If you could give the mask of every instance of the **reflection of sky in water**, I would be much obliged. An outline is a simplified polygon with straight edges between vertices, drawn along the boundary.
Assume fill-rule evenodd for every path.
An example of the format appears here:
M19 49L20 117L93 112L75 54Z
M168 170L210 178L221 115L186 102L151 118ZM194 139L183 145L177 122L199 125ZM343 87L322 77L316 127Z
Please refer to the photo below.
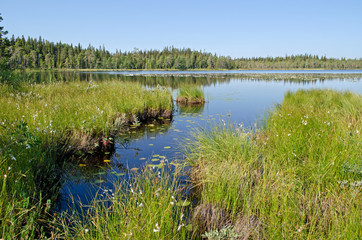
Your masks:
M235 78L231 81L203 87L207 102L204 107L193 109L175 107L174 116L171 124L158 126L148 126L137 134L133 133L122 135L115 147L115 153L110 158L111 162L106 164L108 169L99 168L93 169L87 175L77 170L67 172L70 177L62 191L61 210L66 209L69 199L69 194L73 195L75 200L79 199L84 203L88 203L100 188L112 188L112 183L118 175L126 178L130 177L125 172L135 170L147 164L157 166L164 161L171 162L182 159L182 153L183 143L191 140L195 129L206 129L210 124L217 123L222 119L231 123L239 123L243 122L246 127L251 126L257 121L266 116L267 111L273 108L274 104L282 102L284 95L287 91L296 91L300 89L323 89L348 90L362 94L362 85L360 81L349 81L331 80L311 82L298 82L290 83L279 81L245 81ZM154 167L156 172L158 167Z

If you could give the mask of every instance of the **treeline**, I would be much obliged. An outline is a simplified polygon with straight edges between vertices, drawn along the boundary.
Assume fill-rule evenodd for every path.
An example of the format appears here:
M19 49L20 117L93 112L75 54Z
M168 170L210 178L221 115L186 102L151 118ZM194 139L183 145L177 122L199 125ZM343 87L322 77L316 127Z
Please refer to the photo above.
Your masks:
M306 54L302 55L294 55L282 57L236 58L226 57L200 51L195 51L188 48L180 49L172 47L166 47L162 51L156 50L147 50L145 51L137 49L123 52L118 50L114 53L107 51L104 46L97 48L90 46L84 48L79 44L75 46L59 42L50 42L41 38L32 38L16 37L12 36L11 38L1 38L0 59L6 59L7 67L13 69L23 69L27 68L36 69L179 69L183 70L190 69L309 69L311 68L316 69L320 68L327 69L362 69L362 59L338 59Z

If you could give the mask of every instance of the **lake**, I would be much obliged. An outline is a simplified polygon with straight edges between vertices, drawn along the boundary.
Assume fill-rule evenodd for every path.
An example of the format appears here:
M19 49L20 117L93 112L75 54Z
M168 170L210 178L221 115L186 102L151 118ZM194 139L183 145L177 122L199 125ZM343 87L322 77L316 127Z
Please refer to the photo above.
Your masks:
M39 80L45 78L49 81L104 81L117 79L121 81L136 81L141 83L147 88L161 86L171 88L175 100L178 87L185 85L192 85L200 87L204 92L206 99L206 105L197 107L181 107L174 104L174 111L172 121L160 123L153 122L141 127L131 127L119 135L116 140L115 152L104 157L111 162L101 166L69 164L65 167L63 177L63 185L58 206L58 211L66 211L73 200L87 204L96 194L112 188L114 180L119 182L119 178L130 178L130 173L140 172L145 165L152 167L157 171L157 166L165 162L177 164L183 161L183 148L188 141L192 141L193 134L198 131L206 130L211 126L217 124L242 124L250 129L260 126L274 106L281 103L285 94L289 91L295 92L300 89L331 89L341 91L351 91L362 94L362 71L357 70L345 71L317 71L198 71L143 71L121 72L49 72L33 73L33 78Z

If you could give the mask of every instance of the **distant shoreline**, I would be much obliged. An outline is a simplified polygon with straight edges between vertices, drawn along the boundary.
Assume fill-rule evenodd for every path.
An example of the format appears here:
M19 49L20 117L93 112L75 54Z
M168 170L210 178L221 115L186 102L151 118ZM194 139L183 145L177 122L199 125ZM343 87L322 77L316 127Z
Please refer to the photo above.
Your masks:
M353 71L361 71L362 75L362 69L332 69L320 68L292 69L235 69L231 69L233 70L227 69L184 69L186 70L178 69L72 69L68 68L54 69L38 69L29 68L25 69L16 69L15 72L38 72L45 71L45 72L49 71L72 72L70 71L77 72L196 72L200 71L205 72L222 72L220 71L226 72L243 71L247 72L258 71L300 71L301 73L311 71L346 71L346 73ZM355 73L358 74L360 73Z

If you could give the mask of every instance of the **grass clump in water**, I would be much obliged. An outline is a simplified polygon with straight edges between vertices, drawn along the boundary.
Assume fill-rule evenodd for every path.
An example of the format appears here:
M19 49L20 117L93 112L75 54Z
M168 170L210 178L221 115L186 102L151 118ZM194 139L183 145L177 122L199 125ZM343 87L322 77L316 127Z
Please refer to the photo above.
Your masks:
M190 105L195 104L203 105L205 102L205 98L202 89L201 89L197 87L187 86L182 86L184 87L180 87L176 101L179 104L185 105L192 104Z
M270 116L266 123L265 128L254 133L233 127L216 127L211 132L197 134L195 143L190 146L188 160L192 166L192 175L199 204L193 211L193 225L197 234L209 233L233 225L233 232L242 238L263 239L311 239L328 238L357 239L359 235L361 171L361 156L359 151L361 139L360 131L362 111L361 96L347 92L343 93L326 90L312 90L286 94L283 102Z

